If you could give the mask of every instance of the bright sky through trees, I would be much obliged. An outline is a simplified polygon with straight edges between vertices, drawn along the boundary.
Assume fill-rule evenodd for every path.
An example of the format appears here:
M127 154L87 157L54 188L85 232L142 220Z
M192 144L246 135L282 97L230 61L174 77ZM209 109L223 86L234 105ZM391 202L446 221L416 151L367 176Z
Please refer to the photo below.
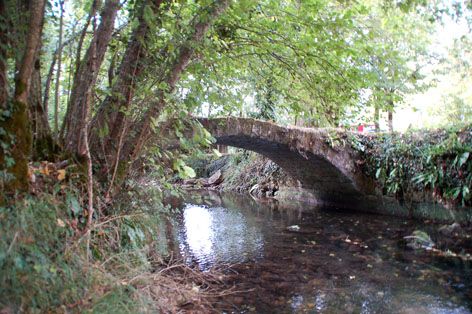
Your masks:
M399 131L404 131L410 127L414 128L435 127L460 121L445 121L444 116L437 113L441 111L447 110L450 105L447 100L451 93L455 93L465 101L464 106L472 111L472 90L466 87L467 84L460 84L462 79L471 83L470 70L468 76L462 77L451 72L441 73L434 73L440 70L443 66L436 61L429 67L428 71L429 79L435 78L437 82L436 84L424 92L411 95L405 100L405 105L398 109L394 119L394 128ZM472 38L466 18L462 17L458 21L454 21L451 17L446 16L442 24L437 24L433 43L429 49L433 52L439 54L444 58L448 59L450 51L454 49L454 43L462 38L466 38L470 41Z

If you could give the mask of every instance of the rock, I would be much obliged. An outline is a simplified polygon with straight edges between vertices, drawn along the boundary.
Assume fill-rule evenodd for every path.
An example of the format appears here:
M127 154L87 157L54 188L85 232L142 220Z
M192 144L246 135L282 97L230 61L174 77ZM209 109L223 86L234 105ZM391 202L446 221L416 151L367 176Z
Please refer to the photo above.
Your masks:
M249 192L249 194L254 195L253 193L259 188L259 184L254 184L256 185L252 186Z
M187 179L183 180L182 184L187 185L192 185L196 183L197 181L197 179Z
M209 185L208 183L208 179L206 178L201 178L197 179L195 184L198 184L203 186L207 186Z
M208 179L207 185L216 185L220 184L223 180L223 178L221 170L218 170L209 178Z
M461 225L456 222L450 225L445 225L440 228L439 229L438 231L444 235L448 236L452 234L453 232L457 232L461 231Z
M236 305L242 305L244 303L245 299L243 297L239 296L235 296L231 298L233 304L234 303Z
M295 231L300 231L300 227L297 225L293 225L286 228L288 231L293 231L297 232Z
M406 236L403 238L407 240L407 246L413 249L421 249L419 248L428 249L432 249L435 245L431 238L430 237L426 232L419 230L415 230L410 236Z

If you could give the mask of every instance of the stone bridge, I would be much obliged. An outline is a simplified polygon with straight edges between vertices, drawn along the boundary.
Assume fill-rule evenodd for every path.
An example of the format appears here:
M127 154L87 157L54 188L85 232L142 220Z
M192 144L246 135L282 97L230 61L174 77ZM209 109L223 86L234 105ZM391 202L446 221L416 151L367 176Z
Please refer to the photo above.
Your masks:
M338 207L367 210L372 210L378 203L380 195L375 190L375 183L360 171L357 161L360 159L357 152L348 145L332 145L332 137L341 134L345 135L345 131L309 128L279 126L273 123L246 118L216 118L214 119L199 119L203 126L215 137L218 144L236 147L256 152L269 158L281 167L287 173L300 182L303 188L312 191L317 202L324 204L330 204Z

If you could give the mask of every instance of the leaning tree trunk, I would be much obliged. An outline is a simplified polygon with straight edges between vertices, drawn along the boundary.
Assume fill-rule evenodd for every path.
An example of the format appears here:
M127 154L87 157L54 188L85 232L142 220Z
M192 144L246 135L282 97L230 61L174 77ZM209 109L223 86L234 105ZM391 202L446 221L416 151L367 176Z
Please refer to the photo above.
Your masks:
M15 92L13 100L7 109L10 113L4 120L0 121L0 127L4 130L6 134L13 137L9 147L0 149L0 170L13 175L3 188L8 193L13 193L16 191L28 191L28 162L31 149L31 136L30 121L28 115L28 98L37 50L41 42L42 23L44 15L45 0L31 0L29 10L29 24L25 50L22 57L19 71L15 79Z
M115 169L120 169L116 179L117 187L119 187L126 176L132 164L140 155L144 146L152 133L151 124L152 119L158 116L166 104L166 94L173 92L178 81L192 59L196 45L202 41L205 34L212 23L218 16L224 12L231 2L230 0L215 1L212 8L202 16L197 17L192 28L193 31L185 42L181 45L175 58L170 64L165 78L163 82L167 87L166 91L160 90L157 95L156 100L145 113L142 119L136 123L124 137L126 140L123 145L123 149L121 149L117 164L113 165Z
M67 122L63 141L65 150L75 157L82 158L87 155L87 146L86 141L88 140L86 134L87 123L90 113L90 105L92 93L98 74L99 69L104 59L105 53L113 32L115 19L119 8L119 0L107 0L102 11L100 20L101 22L97 29L83 60L80 64L77 73L75 77L68 108L65 119Z
M130 107L136 86L145 68L145 64L149 61L146 53L146 49L143 45L147 40L150 28L142 16L145 7L150 1L143 1L143 5L139 19L139 24L134 30L131 38L119 67L118 75L110 93L101 104L93 120L90 135L91 150L94 160L99 161L102 166L103 174L109 174L109 169L105 166L112 164L112 159L114 159L119 148L119 138L125 127L126 113ZM163 0L153 0L150 6L154 12L157 12Z

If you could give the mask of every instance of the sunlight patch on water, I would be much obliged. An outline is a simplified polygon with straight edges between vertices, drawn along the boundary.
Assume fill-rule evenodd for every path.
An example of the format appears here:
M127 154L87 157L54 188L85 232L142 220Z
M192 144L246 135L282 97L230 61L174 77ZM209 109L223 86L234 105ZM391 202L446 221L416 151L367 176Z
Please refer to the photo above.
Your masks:
M195 206L191 205L186 208L184 212L184 220L186 236L186 243L193 253L200 256L205 256L212 257L212 238L214 238L214 230L212 227L212 217L207 208L200 206ZM185 247L185 243L181 245Z
M187 262L195 261L201 269L207 269L216 263L233 263L242 262L262 257L264 245L263 235L258 225L239 211L220 207L208 207L199 205L187 204L183 210L183 223L179 232L180 252Z

